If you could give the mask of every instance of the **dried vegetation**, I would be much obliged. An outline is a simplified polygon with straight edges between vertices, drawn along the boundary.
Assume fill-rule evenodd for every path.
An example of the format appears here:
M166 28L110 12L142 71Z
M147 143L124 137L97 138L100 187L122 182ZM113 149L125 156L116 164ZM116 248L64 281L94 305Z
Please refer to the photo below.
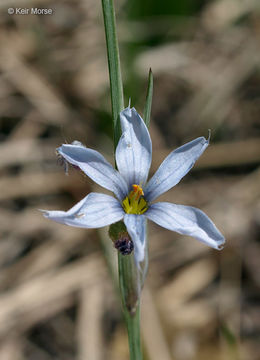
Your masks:
M179 236L150 224L150 268L142 300L142 330L146 360L259 359L259 338L260 320L259 297L260 275L258 264L260 257L259 235L260 221L260 139L259 135L260 99L259 59L260 27L258 0L239 1L221 0L208 2L193 18L155 17L142 21L126 19L125 6L118 2L118 25L127 96L132 96L136 108L140 111L144 100L144 86L148 69L152 67L155 77L155 86L151 130L154 147L152 172L172 148L212 130L212 144L189 175L173 190L163 197L169 201L200 207L212 218L227 238L227 244L223 252L216 252L191 239ZM56 1L20 0L2 0L0 6L0 235L0 360L101 360L105 359L122 360L127 358L127 340L120 312L120 307L99 240L109 241L106 232L71 228L47 221L37 209L68 209L94 187L89 180L72 168L66 177L55 155L55 148L62 143L78 140L103 152L108 158L112 159L112 143L108 136L110 111L105 47L100 2L95 0ZM49 7L55 12L50 16L8 15L7 9L11 7ZM129 44L145 41L163 34L167 40L154 46L139 46L129 65ZM116 256L111 242L111 257ZM136 79L138 86L131 83L131 77Z

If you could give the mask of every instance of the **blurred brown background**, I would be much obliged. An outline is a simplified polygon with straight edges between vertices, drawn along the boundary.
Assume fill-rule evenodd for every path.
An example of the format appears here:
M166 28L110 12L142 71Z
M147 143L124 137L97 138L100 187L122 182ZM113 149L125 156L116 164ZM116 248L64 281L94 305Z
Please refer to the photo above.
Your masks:
M209 215L226 237L227 243L223 251L217 252L196 241L149 224L150 267L142 299L142 332L146 360L259 359L260 316L259 293L260 277L259 264L260 190L259 184L260 140L260 75L259 71L260 17L259 0L223 0L143 1L116 1L117 17L126 105L130 96L139 113L143 111L148 73L150 66L154 74L154 96L150 129L154 148L152 173L172 149L199 136L207 136L209 128L212 132L211 144L190 174L175 188L162 197L168 201L199 207ZM128 358L127 338L120 310L120 303L108 270L100 240L109 242L106 228L100 231L71 228L47 221L37 209L68 209L93 189L100 191L90 180L71 167L67 177L54 152L60 144L77 140L100 151L112 162L111 114L107 65L101 5L99 0L50 1L28 0L1 0L0 5L0 252L0 360L123 360ZM9 8L52 8L53 15L12 15ZM117 254L111 243L111 257Z

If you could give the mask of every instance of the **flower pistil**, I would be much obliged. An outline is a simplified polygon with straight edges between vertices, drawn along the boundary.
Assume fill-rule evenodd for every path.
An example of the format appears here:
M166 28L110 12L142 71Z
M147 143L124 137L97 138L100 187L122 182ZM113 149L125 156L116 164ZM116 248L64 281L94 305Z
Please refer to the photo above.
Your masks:
M133 189L128 195L122 202L122 204L124 211L128 214L138 214L138 215L142 214L146 212L148 208L148 206L147 202L144 197L144 193L142 187L139 185L134 184L132 185Z

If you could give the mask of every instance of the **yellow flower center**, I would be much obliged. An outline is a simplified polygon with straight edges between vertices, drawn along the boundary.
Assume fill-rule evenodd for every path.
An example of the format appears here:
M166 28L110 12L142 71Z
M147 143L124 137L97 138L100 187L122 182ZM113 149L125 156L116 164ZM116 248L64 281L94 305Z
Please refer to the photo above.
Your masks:
M122 202L122 205L125 212L129 214L142 214L147 211L148 207L147 201L145 200L143 191L141 186L136 184L132 185L133 189Z

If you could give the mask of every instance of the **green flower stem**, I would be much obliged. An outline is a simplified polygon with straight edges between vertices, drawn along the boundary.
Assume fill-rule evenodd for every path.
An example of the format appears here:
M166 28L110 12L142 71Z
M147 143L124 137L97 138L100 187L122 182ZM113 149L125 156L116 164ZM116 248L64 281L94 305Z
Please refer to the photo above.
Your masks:
M106 39L107 49L108 65L109 69L110 85L111 95L112 111L114 134L114 145L115 149L120 138L121 134L119 115L124 107L124 101L122 79L121 75L120 62L118 43L116 29L115 13L114 8L113 0L102 0L103 15L104 21Z
M122 295L123 308L126 310L126 314L130 314L132 319L134 318L139 304L139 300L141 289L141 284L138 278L138 274L136 266L134 262L134 258L133 253L129 255L123 255L118 251L118 255L119 281L120 291Z
M140 309L138 305L138 308L134 317L130 317L129 313L128 312L125 316L127 325L127 327L129 342L130 360L142 360L141 344L140 335Z
M124 256L119 253L118 254L119 282L123 305L124 315L126 323L128 335L130 358L130 360L142 360L141 340L140 333L140 302L139 304L140 291L137 270L134 262L134 258L133 254L126 256Z
M118 259L119 282L124 314L128 333L130 360L142 360L141 343L140 337L139 296L136 286L139 282L137 278L136 269L134 262L133 255L123 256L119 252ZM121 135L120 121L119 116L124 107L124 102L122 80L120 66L119 50L118 45L116 30L115 14L113 0L102 0L102 4L104 21L107 47L107 51L109 71L111 94L112 111L114 134L114 149L116 147Z

